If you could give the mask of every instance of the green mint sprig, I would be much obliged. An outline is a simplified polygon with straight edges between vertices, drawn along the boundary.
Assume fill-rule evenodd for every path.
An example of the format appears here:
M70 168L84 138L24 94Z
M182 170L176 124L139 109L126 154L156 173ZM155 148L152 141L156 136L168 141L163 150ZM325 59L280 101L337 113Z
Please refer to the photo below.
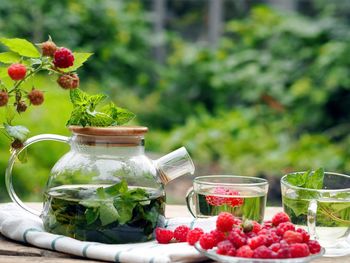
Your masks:
M87 224L89 225L95 222L99 218L101 222L102 226L107 225L116 221L120 224L124 224L130 221L133 215L133 211L141 201L145 201L149 198L149 194L143 189L139 188L131 189L129 191L127 183L125 180L121 180L120 182L111 186L105 188L101 187L97 188L96 192L97 198L93 197L89 199L81 201L80 204L87 207L85 214ZM112 201L114 202L105 202L108 200ZM138 209L142 209L142 205Z
M101 107L97 110L97 108L106 98L106 96L101 94L91 95L88 94L79 89L75 89L70 91L70 98L73 105L73 108L71 116L67 123L67 125L89 126L102 127L122 125L128 122L134 118L135 114L126 109L121 108L116 106L111 102L105 106Z

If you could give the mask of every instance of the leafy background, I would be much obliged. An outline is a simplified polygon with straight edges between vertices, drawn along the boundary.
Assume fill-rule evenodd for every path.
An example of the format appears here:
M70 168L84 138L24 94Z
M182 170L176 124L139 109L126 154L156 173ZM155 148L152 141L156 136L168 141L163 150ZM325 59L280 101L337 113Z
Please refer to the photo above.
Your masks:
M220 173L267 177L271 183L270 192L275 201L279 198L279 178L286 172L322 167L326 170L349 173L350 141L349 133L350 79L350 29L349 25L350 1L310 1L309 6L301 6L301 12L279 11L255 1L243 8L237 3L227 3L227 13L235 16L225 17L224 32L216 49L211 49L203 39L203 18L207 10L196 1L167 1L168 5L177 16L168 19L162 42L166 51L165 61L161 63L154 58L155 46L160 43L153 35L151 1L74 0L66 1L31 0L24 4L22 0L1 1L0 10L0 36L26 38L37 43L46 40L49 33L59 45L66 46L75 51L95 52L93 56L80 72L83 90L94 92L103 91L119 106L128 108L138 115L134 123L150 127L146 145L147 150L161 155L183 145L187 147L194 159L197 167L196 175ZM17 119L16 123L27 125L33 135L44 133L54 133L69 135L65 125L72 109L66 92L57 87L54 79L42 76L28 83L46 91L44 105L30 110ZM56 143L42 142L30 148L27 164L17 164L15 168L15 187L24 200L39 200L50 169L56 161L69 147ZM4 173L9 154L7 138L0 136L0 172L0 201L9 201L4 186ZM178 191L190 187L191 177L170 182L168 200L172 202L183 202L184 193ZM0 108L0 118L4 119L4 111Z

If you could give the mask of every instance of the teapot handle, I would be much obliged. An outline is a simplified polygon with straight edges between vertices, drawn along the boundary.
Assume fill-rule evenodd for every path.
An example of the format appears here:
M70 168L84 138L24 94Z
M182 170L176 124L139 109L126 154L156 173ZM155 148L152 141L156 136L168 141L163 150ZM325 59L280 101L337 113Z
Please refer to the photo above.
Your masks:
M32 144L37 143L35 142L45 141L49 140L62 142L69 143L70 139L69 137L59 135L51 134L43 134L41 135L33 136L25 141L22 148L14 150L8 162L8 165L6 170L5 179L6 187L10 197L12 201L16 203L19 206L26 211L38 216L42 213L25 205L17 195L13 187L12 180L12 171L13 167L18 155L25 149Z

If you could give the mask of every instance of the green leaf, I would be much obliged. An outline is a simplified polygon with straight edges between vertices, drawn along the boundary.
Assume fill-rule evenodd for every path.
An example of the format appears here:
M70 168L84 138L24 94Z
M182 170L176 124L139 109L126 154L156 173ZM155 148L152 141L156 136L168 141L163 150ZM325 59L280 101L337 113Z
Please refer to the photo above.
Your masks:
M303 186L304 188L315 189L322 189L323 185L324 175L324 169L322 168L320 168L315 171L309 174L304 186Z
M105 106L102 110L104 112L108 114L115 120L117 126L118 125L122 125L128 122L134 118L135 116L135 114L130 111L126 109L115 106L113 103L109 103L109 104Z
M89 57L93 55L93 53L81 53L75 52L73 53L74 57L74 62L73 66L64 69L60 69L64 72L68 72L75 71L83 65L89 58Z
M104 192L109 195L112 196L114 196L125 193L128 191L128 187L127 183L125 179L124 179L120 181L120 182L108 187L104 188Z
M74 90L70 90L70 98L73 105L78 104L85 102L87 102L88 98L88 94L79 89L72 89Z
M303 187L306 182L308 177L311 172L310 170L302 174L300 173L294 173L288 174L286 178L287 182L294 186Z
M119 216L119 214L117 210L112 203L104 202L106 203L102 203L99 210L99 217L103 226L107 225L118 220Z
M2 79L8 77L8 73L7 68L3 67L0 67L0 79Z
M41 56L40 52L37 49L33 44L28 41L24 39L16 38L1 38L0 41L12 51L17 53L22 56L36 58Z
M283 197L283 205L288 207L293 210L294 213L297 217L304 214L305 215L307 214L309 203L309 201L305 200L296 199L286 198L288 197Z
M4 125L5 129L8 134L9 135L13 138L20 140L21 142L25 141L30 131L25 127L23 126L11 126L5 123Z
M87 210L86 208L85 215L86 221L88 225L92 224L93 223L98 219L99 215L99 209L89 208Z
M16 53L12 52L2 52L4 53L0 53L0 62L7 64L10 64L20 61L21 57Z
M137 202L133 202L135 201L120 199L122 200L116 200L114 201L114 205L117 209L119 214L118 222L121 224L124 224L131 220L133 215L133 210L137 204Z
M104 189L103 187L99 187L98 189L97 187L96 193L99 199L105 199L106 197L106 193L105 195Z
M12 121L15 117L16 113L14 109L14 107L10 106L6 106L5 115L6 113L6 120L8 124L11 124Z

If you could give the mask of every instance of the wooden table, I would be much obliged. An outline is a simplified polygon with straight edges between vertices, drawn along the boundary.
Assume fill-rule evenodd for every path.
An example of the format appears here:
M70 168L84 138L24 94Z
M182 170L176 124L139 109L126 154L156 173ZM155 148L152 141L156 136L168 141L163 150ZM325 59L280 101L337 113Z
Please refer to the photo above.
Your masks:
M34 247L24 244L10 240L6 238L0 234L0 263L54 263L58 262L63 263L83 263L101 262L94 260L88 260L75 256ZM166 209L166 217L186 216L190 216L190 215L185 206L173 205L168 205ZM345 257L331 258L322 258L312 262L319 263L350 263L350 256ZM280 208L268 207L266 213L266 219L270 219L271 215L282 209ZM41 203L29 203L29 207L30 206L37 209L41 208Z

